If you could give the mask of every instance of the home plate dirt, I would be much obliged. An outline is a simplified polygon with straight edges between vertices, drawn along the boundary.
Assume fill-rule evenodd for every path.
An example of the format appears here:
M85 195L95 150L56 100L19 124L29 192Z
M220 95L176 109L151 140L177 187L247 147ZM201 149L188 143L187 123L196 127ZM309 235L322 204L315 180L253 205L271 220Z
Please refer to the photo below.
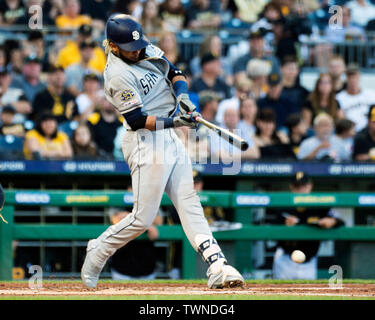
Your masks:
M336 296L367 297L375 297L375 284L343 284L342 289L335 289L329 288L328 284L247 284L242 288L216 290L208 289L205 284L167 283L99 283L96 290L87 289L79 282L64 282L44 283L42 289L37 290L33 290L28 287L28 283L22 282L15 282L11 283L0 283L0 296L21 296L25 295L58 296L103 296L166 295L215 295L219 294L242 295L283 295Z

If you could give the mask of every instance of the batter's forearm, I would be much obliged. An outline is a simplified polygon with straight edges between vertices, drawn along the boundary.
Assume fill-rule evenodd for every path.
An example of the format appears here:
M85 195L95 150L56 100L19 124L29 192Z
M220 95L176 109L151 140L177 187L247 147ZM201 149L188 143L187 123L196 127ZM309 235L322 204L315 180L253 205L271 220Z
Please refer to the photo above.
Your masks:
M161 118L154 116L147 116L145 126L145 128L152 131L156 130L169 128L174 127L173 118Z

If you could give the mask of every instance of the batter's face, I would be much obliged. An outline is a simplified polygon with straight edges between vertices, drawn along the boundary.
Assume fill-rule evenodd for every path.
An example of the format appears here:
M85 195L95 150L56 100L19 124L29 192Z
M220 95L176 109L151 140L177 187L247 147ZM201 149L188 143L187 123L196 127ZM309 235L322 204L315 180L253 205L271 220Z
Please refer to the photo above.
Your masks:
M111 46L113 53L122 58L125 59L129 60L133 62L138 62L140 56L141 50L131 51L126 51L121 49L117 46L115 45L111 45Z

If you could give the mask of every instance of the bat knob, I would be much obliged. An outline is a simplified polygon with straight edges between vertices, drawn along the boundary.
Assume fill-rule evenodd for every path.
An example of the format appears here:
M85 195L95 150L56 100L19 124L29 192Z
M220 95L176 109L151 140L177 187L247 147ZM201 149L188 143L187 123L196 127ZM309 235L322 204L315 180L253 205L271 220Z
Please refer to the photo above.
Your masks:
M241 141L241 145L239 146L241 146L241 150L244 151L245 151L249 148L249 144L245 141Z

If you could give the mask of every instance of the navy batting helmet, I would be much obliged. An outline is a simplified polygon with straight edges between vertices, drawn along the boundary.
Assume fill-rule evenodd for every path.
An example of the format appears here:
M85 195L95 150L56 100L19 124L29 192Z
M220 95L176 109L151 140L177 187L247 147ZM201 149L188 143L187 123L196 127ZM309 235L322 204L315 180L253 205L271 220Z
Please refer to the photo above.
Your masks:
M120 49L127 51L134 51L142 49L146 47L149 43L145 38L143 34L142 27L135 19L128 15L124 14L116 14L109 18L106 25L106 35L107 39L111 41L117 45Z

